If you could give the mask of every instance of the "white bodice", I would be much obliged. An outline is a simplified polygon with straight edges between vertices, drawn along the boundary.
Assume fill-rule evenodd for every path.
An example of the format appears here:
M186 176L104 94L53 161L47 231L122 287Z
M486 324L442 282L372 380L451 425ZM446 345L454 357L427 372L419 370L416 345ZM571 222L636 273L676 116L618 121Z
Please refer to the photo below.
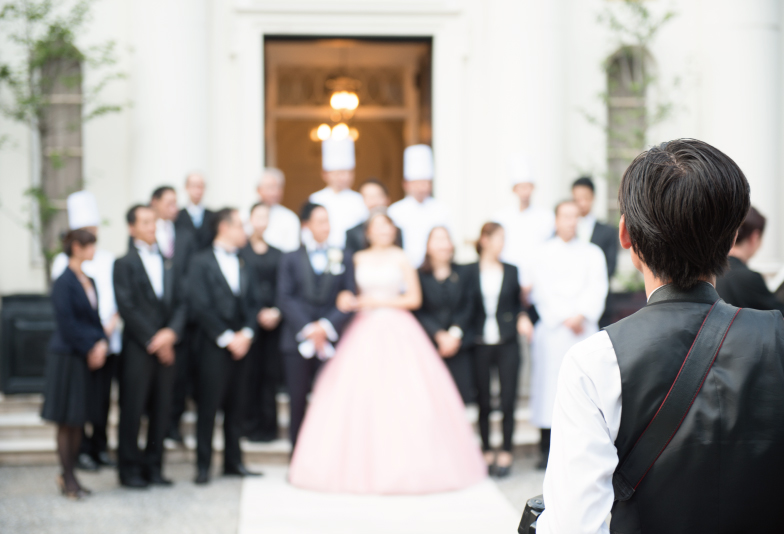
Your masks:
M358 264L355 271L355 277L358 289L361 294L372 296L378 298L392 298L400 295L403 290L404 282L403 270L397 265L384 262L374 261L365 261Z

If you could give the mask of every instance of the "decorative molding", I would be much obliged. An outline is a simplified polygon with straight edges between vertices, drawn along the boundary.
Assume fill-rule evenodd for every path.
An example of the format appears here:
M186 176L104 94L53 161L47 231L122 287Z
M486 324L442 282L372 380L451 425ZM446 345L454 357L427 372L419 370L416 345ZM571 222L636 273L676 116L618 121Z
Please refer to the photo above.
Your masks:
M420 0L416 1L406 0L391 1L387 0L337 1L289 0L285 1L267 0L236 0L235 11L240 14L293 14L300 15L304 13L311 15L349 15L353 16L374 15L409 15L414 16L433 15L437 16L452 15L459 15L464 11L463 2L456 0Z

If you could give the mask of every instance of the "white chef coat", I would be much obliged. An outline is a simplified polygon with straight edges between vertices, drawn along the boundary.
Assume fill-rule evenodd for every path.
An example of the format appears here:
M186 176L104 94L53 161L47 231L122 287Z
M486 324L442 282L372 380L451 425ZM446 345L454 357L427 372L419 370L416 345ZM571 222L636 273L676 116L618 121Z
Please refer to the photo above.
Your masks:
M536 327L532 344L531 423L541 428L551 428L552 413L559 370L566 352L573 346L598 331L598 321L604 309L608 287L605 258L600 248L575 238L567 243L556 236L541 246L532 273L533 288L530 299L536 306L540 319ZM579 314L584 316L584 333L577 335L563 324L564 320Z
M402 232L403 243L405 252L413 268L419 268L424 260L428 238L431 231L434 227L441 226L449 227L448 211L440 202L430 196L421 203L410 196L403 199L391 205L387 212L389 216Z
M269 245L279 249L284 252L291 252L300 248L300 222L298 216L292 211L281 205L277 204L270 207L268 226L264 234L264 239Z
M555 217L553 211L529 205L527 209L521 211L518 207L507 209L498 214L494 221L502 225L505 231L505 246L501 256L502 261L517 266L520 278L521 286L526 287L532 284L531 273L533 266L537 261L538 250L540 246L554 235L555 227Z
M113 254L105 250L96 248L93 260L82 262L82 272L95 281L98 297L98 312L103 325L107 325L117 311L113 280L113 270L115 258ZM68 266L68 255L61 253L54 258L51 270L52 280L56 280L65 270ZM120 354L122 346L122 335L121 330L118 326L109 339L109 353L114 354Z
M577 236L582 242L590 243L596 225L597 219L591 214L589 214L584 217L581 217L578 222L577 231Z
M537 523L537 531L546 534L607 534L609 530L605 522L614 501L612 477L619 461L615 444L619 430L622 412L622 382L616 354L608 334L602 331L575 345L565 355L558 380L553 417L550 454L544 481L544 496L546 508Z
M310 195L310 202L321 205L326 208L329 215L331 232L328 241L330 246L345 249L346 231L367 220L369 213L361 195L357 192L349 189L337 192L328 187Z

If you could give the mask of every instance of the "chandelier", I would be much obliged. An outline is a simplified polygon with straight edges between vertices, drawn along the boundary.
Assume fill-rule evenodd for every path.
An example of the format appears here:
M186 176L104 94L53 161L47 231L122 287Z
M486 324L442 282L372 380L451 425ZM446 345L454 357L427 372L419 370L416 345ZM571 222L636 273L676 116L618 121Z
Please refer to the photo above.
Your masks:
M335 124L331 126L325 122L310 131L310 136L313 141L321 141L331 138L336 140L350 138L355 141L359 138L359 133L357 129L348 125L359 105L359 97L357 93L361 85L361 81L345 76L334 77L325 81L326 88L332 92L329 101L331 109L330 119Z

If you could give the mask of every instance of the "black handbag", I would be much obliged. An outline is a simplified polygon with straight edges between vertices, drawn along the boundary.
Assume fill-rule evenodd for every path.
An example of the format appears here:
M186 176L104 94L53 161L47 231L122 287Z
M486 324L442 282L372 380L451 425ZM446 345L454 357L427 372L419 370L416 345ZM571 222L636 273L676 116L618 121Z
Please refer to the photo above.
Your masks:
M613 475L612 482L616 501L627 501L632 497L636 489L670 442L680 427L700 391L732 324L740 309L730 305L719 298L708 313L672 385L653 418L633 448L619 464ZM536 520L545 509L543 496L537 496L528 501L518 529L518 534L536 534Z

